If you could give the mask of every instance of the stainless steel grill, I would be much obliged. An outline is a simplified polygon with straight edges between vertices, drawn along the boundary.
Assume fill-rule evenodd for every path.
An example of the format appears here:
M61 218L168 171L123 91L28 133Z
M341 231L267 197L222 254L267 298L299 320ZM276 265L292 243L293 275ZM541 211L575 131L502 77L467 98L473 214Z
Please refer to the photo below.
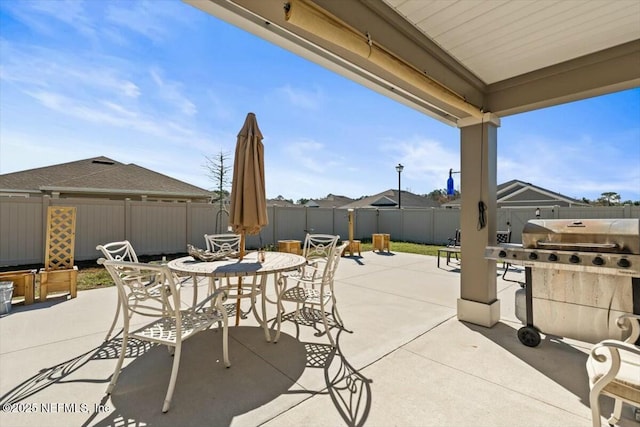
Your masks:
M610 322L625 311L640 314L640 219L591 219L587 220L530 220L523 229L522 244L503 244L485 248L485 258L525 266L526 311L526 326L520 329L518 336L525 345L536 346L540 341L539 331L546 322L545 330L553 330L555 335L561 335L593 342L608 338L620 338L611 334ZM539 320L535 327L533 323L534 314ZM533 307L534 300L539 309L534 313Z
M590 220L530 220L523 229L522 238L523 245L511 244L486 247L485 258L498 260L527 267L532 267L618 275L633 277L640 277L640 219L594 219Z

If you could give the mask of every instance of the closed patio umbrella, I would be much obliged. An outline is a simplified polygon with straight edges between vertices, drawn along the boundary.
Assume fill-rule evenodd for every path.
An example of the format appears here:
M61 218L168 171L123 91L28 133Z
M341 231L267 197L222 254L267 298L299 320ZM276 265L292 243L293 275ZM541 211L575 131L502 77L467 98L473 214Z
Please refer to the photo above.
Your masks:
M245 238L246 234L254 235L259 233L262 227L268 224L266 204L264 169L264 148L262 142L263 136L258 126L255 114L250 112L247 116L244 124L238 135L235 153L231 196L230 217L229 222L235 233L241 234L240 253L240 258L243 258L245 251ZM236 311L236 325L239 323L239 306ZM238 286L241 288L241 281Z

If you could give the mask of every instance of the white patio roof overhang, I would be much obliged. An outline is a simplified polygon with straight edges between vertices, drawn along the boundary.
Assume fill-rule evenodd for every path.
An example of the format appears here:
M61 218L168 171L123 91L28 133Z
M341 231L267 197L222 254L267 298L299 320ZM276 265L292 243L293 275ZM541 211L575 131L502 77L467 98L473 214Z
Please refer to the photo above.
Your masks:
M499 320L500 310L496 287L495 262L483 259L484 247L495 243L497 129L502 117L640 86L640 3L636 0L547 1L531 0L340 0L183 0L200 9L450 125L461 128L461 185L464 189L461 207L461 228L465 238L461 256L465 259L461 277L461 296L458 303L458 318L490 327ZM479 202L486 204L486 227L478 228Z

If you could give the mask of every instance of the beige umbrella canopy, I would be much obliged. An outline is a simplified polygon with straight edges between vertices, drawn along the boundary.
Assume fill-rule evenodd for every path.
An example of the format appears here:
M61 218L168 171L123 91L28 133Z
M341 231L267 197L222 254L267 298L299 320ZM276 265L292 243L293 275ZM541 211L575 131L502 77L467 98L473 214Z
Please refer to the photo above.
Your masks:
M264 148L262 142L263 137L258 127L255 113L248 113L244 124L238 135L234 161L234 165L231 196L230 217L229 222L233 230L241 235L240 250L240 259L244 258L245 248L245 234L253 235L260 232L261 228L268 224L265 189L264 166ZM240 301L238 298L236 313L236 326L238 325L240 310L239 305ZM241 292L242 286L241 278L239 281L239 292Z
M248 113L244 124L238 135L234 161L234 165L231 198L230 215L230 224L235 232L243 235L248 234L253 235L258 233L268 222L265 191L264 164L264 148L262 142L263 136L258 126L255 113Z

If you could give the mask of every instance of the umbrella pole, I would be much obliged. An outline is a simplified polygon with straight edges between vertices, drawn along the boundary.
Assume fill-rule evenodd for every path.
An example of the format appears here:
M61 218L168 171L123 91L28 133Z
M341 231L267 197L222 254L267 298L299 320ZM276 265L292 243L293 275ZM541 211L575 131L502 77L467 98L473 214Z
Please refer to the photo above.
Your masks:
M245 254L245 231L241 232L240 246L240 250L239 259L242 260ZM239 326L241 309L240 308L240 298L238 298L236 304L236 319L235 326ZM242 278L241 275L238 279L238 295L242 295Z

